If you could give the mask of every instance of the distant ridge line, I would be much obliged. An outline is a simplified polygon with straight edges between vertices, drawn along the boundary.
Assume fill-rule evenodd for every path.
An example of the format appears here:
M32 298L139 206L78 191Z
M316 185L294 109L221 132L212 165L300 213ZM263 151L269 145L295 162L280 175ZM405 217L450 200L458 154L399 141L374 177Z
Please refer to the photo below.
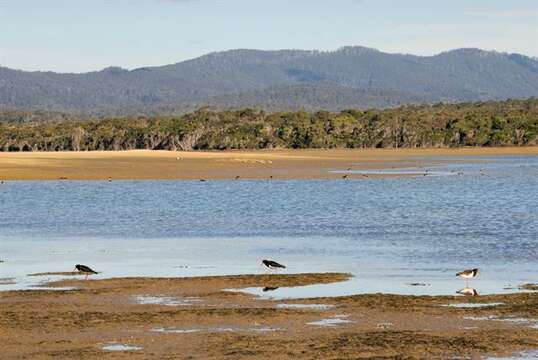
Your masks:
M203 106L212 106L224 109L252 107L268 110L321 109L336 111L346 108L387 108L405 104L520 99L538 96L538 59L529 56L470 48L455 49L430 56L386 53L373 48L358 46L346 46L335 50L261 50L241 49L210 53L197 58L163 66L143 67L129 70L113 66L98 71L82 73L31 72L0 67L0 108L35 109L54 111L71 111L87 113L126 114L165 108L180 112Z

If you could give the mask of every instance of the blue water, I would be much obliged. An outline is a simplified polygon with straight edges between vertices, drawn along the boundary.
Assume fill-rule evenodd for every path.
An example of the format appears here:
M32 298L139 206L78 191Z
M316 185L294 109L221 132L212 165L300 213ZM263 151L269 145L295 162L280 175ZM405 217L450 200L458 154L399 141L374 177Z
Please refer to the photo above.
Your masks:
M379 179L299 181L253 180L235 181L115 181L111 182L59 181L9 181L0 186L0 260L0 278L15 278L16 284L0 286L0 290L26 287L52 277L26 277L31 272L70 271L75 263L87 264L103 272L98 277L123 276L185 276L263 272L259 262L266 257L288 264L287 272L320 271L346 271L356 276L351 282L325 286L313 290L334 294L373 292L425 294L452 294L466 283L454 278L454 273L468 267L480 267L481 275L470 283L481 293L500 293L526 282L538 282L538 157L496 157L492 158L463 158L445 165L446 159L431 159L444 164L426 169L436 175ZM415 282L427 283L422 287L409 286ZM446 173L458 176L438 176Z

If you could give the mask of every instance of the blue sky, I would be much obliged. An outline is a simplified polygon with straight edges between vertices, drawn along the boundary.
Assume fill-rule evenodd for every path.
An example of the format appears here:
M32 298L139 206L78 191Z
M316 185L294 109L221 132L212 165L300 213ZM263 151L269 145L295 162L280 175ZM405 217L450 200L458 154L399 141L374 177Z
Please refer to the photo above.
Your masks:
M67 72L80 72L98 70L111 65L132 68L173 63L202 55L209 52L238 48L277 49L289 48L331 50L348 45L363 45L389 52L399 52L428 55L459 47L473 47L538 56L538 0L245 0L0 0L0 66L29 70L47 70Z

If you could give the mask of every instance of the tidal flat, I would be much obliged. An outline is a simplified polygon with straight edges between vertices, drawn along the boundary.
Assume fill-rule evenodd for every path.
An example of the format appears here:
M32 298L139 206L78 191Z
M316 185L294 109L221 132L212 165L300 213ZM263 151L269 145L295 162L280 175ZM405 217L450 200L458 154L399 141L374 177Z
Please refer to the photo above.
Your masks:
M128 359L182 359L209 358L242 359L271 357L281 359L382 358L482 358L488 356L504 356L538 348L538 330L534 319L538 318L538 294L533 292L473 297L455 296L411 296L372 294L325 298L270 300L239 292L230 292L229 288L298 286L345 281L351 275L343 273L312 273L289 275L253 275L176 278L122 278L99 280L67 280L46 284L47 290L1 292L0 298L0 337L3 359L101 358ZM140 293L147 297L175 299L198 299L178 306L157 302L142 303L136 300ZM497 304L485 307L462 307L445 305L458 303ZM77 290L51 290L55 287L71 287ZM529 321L509 321L523 318Z

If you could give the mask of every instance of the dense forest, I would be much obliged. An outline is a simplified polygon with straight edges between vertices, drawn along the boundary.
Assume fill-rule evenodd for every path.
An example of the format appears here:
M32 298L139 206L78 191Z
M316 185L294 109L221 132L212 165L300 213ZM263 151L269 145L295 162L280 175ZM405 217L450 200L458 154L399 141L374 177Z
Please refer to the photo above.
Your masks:
M433 56L418 56L406 54L391 54L359 46L351 46L332 51L289 50L269 51L243 49L212 53L190 60L164 66L146 67L130 70L112 67L95 72L76 74L19 71L0 66L0 106L5 108L59 111L112 116L130 116L140 113L151 116L167 109L180 114L205 106L217 107L223 110L253 108L269 111L296 111L304 109L314 112L319 110L340 111L349 108L385 108L408 104L464 102L515 99L521 99L538 96L538 60L528 56L475 49L456 49Z
M537 145L538 141L538 99L458 104L439 104L428 106L407 106L394 109L376 110L347 110L339 112L321 112L309 113L304 111L267 113L263 111L248 109L233 111L215 111L207 108L179 116L131 117L92 119L81 118L75 115L42 112L6 111L0 112L0 151L123 150L137 149L170 150L209 150L287 148L375 148Z

